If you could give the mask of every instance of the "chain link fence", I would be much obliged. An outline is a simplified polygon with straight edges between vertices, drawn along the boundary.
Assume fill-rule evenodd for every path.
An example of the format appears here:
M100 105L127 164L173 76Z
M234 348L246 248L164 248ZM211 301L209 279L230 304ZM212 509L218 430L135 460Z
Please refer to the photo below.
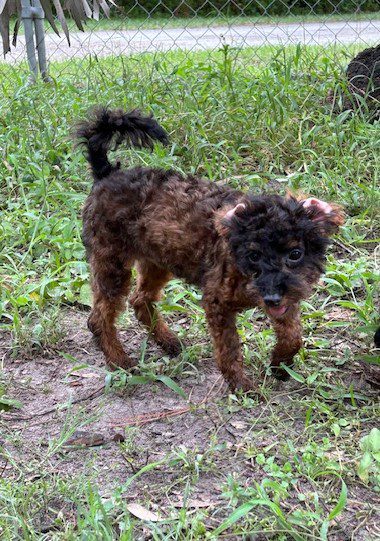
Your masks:
M82 33L69 20L70 34L70 45L63 33L57 36L46 22L45 40L47 59L55 74L72 72L82 77L84 66L87 71L91 64L104 57L112 58L129 57L135 55L181 51L185 53L182 58L192 51L203 51L209 54L227 45L237 50L249 49L253 58L260 58L262 50L284 46L302 45L323 47L330 54L347 49L355 52L380 42L380 5L378 0L363 0L356 2L349 0L259 0L252 1L222 0L164 0L134 1L120 0L110 9L110 17L101 16L99 20L89 19ZM2 64L22 72L27 70L25 37L21 32L15 44L2 60Z

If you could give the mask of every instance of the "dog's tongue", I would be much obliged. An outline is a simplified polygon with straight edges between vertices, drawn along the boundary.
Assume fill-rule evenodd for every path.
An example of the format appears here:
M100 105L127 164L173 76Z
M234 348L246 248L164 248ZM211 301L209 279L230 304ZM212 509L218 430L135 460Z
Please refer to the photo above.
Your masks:
M283 315L286 311L288 307L284 305L283 306L275 307L270 307L267 309L270 315L277 317Z

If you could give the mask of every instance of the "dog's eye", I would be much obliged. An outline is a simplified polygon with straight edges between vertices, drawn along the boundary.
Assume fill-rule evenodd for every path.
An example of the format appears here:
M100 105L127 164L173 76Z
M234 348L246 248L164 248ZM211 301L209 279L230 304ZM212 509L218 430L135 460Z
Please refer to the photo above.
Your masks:
M256 263L260 260L262 255L261 252L257 251L251 251L248 256L251 263Z
M296 262L300 260L302 258L303 254L302 250L298 249L293 249L288 255L288 260L291 262Z

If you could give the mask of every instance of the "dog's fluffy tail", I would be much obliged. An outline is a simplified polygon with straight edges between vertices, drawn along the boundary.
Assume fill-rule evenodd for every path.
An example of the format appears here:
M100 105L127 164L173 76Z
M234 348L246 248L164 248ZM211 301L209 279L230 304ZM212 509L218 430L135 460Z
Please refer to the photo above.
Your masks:
M104 108L97 108L92 111L90 118L79 123L76 128L75 132L75 136L79 144L83 144L86 148L87 152L87 158L91 166L95 182L107 176L120 165L112 166L108 159L108 152L114 139L116 147L124 140L130 145L140 148L145 147L152 148L154 139L164 144L168 144L168 137L165 131L152 116L144 116L137 109L127 113L121 110L111 110Z

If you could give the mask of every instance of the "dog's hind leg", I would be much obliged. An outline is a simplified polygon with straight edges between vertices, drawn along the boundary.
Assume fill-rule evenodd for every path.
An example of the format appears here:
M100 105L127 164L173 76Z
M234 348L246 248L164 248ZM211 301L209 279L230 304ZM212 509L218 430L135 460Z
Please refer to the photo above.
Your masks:
M109 247L91 255L90 262L92 278L91 282L93 293L93 307L88 320L88 328L93 334L104 354L108 365L112 369L119 367L124 368L132 367L134 363L126 354L118 337L115 325L116 318L124 308L125 299L130 290L131 274L132 263L120 258L120 253L111 252L113 247Z
M167 353L171 356L175 356L179 354L181 350L181 344L177 336L170 330L154 304L160 299L162 290L165 285L171 278L171 274L166 270L162 269L151 263L140 261L137 266L138 275L136 288L130 299L131 305L133 306L137 319L145 325L157 344Z

